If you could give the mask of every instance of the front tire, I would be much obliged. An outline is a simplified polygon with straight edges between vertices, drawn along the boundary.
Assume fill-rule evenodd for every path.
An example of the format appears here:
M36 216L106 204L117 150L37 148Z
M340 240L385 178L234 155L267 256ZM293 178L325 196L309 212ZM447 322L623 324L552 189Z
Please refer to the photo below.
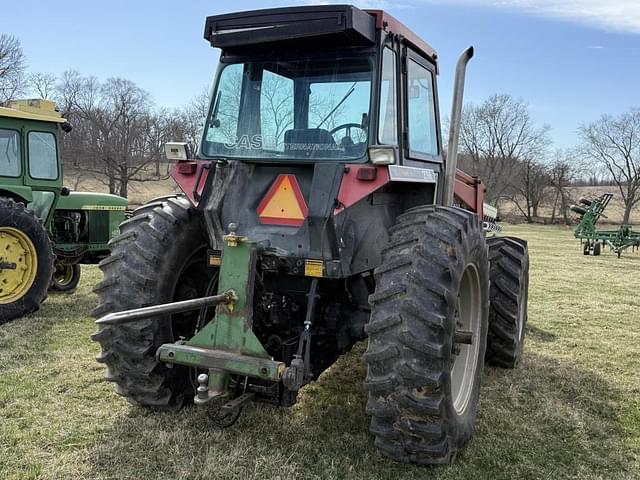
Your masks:
M23 316L38 310L41 304L46 298L49 285L52 277L54 257L48 234L39 218L23 204L8 198L0 198L0 265L0 296L0 323Z
M99 295L99 303L92 313L96 318L113 312L205 296L207 287L215 273L214 269L207 266L206 259L208 244L200 214L184 196L172 196L143 206L136 210L131 218L120 224L120 235L110 241L111 255L99 264L105 278L93 289ZM116 384L115 391L133 404L162 409L177 409L193 398L194 388L188 368L177 365L170 368L156 361L155 354L160 344L178 341L180 337L188 338L195 334L198 312L189 312L184 314L144 319L120 325L101 325L91 338L103 347L96 360L107 365L106 379Z
M367 412L372 416L370 430L376 437L375 443L383 454L397 461L420 464L448 464L472 437L478 404L481 374L483 369L487 334L489 270L487 251L482 225L477 215L462 209L430 206L413 208L399 217L396 225L390 229L390 242L383 252L382 265L375 270L376 290L369 300L372 306L371 319L366 328L370 340L365 357L368 366L366 385L368 392ZM471 345L464 343L465 334L471 336Z
M56 261L50 289L50 291L62 293L70 293L76 290L81 278L81 266L78 264L67 264L62 262Z

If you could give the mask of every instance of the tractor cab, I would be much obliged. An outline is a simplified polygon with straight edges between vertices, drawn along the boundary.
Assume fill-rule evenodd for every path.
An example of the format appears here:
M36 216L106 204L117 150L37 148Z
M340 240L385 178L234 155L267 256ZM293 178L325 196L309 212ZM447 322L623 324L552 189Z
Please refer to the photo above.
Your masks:
M238 159L257 162L300 163L363 163L428 167L436 176L441 171L442 159L436 82L437 56L432 48L384 11L364 11L348 6L286 8L221 15L207 18L204 37L214 46L223 49L216 77L211 106L200 150L200 158Z
M0 195L16 197L22 200L46 223L49 219L57 201L63 191L62 174L59 156L59 146L58 137L60 128L70 129L69 125L57 110L53 101L36 99L37 100L21 100L9 102L8 107L0 107Z

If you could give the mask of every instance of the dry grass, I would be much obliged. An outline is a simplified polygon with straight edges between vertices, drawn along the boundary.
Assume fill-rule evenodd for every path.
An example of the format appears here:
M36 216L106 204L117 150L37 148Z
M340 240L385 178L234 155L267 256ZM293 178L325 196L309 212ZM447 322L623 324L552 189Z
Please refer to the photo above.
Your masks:
M368 419L364 411L362 344L344 357L317 382L304 388L299 403L290 410L252 404L233 428L220 431L211 426L204 409L192 408L176 413L152 413L132 406L112 392L112 386L103 380L103 367L93 360L99 347L88 339L95 328L88 313L96 300L89 287L99 279L98 270L85 267L82 285L76 295L51 297L38 314L0 327L0 478L5 479L313 479L567 479L640 479L640 379L638 372L640 345L638 278L640 255L583 257L569 230L537 226L507 227L507 232L530 240L531 280L528 337L523 365L513 371L486 369L476 435L471 445L451 467L420 468L392 463L378 454L367 431Z

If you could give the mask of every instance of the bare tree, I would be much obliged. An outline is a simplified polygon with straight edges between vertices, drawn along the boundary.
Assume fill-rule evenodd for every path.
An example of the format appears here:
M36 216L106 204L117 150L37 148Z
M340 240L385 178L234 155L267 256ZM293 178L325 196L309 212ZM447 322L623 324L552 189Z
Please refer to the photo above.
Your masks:
M57 82L56 76L50 73L38 72L28 74L26 82L31 91L43 99L52 99L55 94L55 89Z
M521 178L523 168L533 176L538 176L540 169L534 166L543 155L548 143L548 126L538 127L533 122L527 104L508 95L493 95L479 105L468 104L464 109L460 140L461 152L460 163L462 168L474 175L479 175L487 187L487 201L495 203L501 198L508 196L510 190ZM533 192L532 188L520 186L520 191ZM534 200L530 198L532 216Z
M580 127L580 135L582 140L581 151L585 157L601 164L614 181L622 197L625 208L623 222L629 223L632 209L640 202L640 109L632 108L631 110L616 117L605 115L595 122Z
M570 187L576 180L578 173L577 165L574 152L569 151L557 150L551 160L550 165L548 170L553 194L553 198L551 222L554 224L557 210L561 213L565 224L570 224L569 210L571 200Z
M14 99L24 91L25 79L26 62L20 42L16 37L6 34L0 34L0 102L5 102Z
M538 159L529 158L517 162L515 171L516 175L509 188L510 198L523 215L528 223L533 223L534 219L539 217L539 208L545 197L547 188L550 184L550 178L546 168Z
M209 108L209 94L207 88L203 88L201 92L190 101L188 105L181 109L182 124L184 129L181 137L178 132L174 132L175 137L167 139L168 141L175 140L179 140L187 142L190 148L191 152L197 152L200 141L204 128Z
M58 96L62 111L74 126L74 131L64 140L65 156L73 158L74 165L94 173L108 185L110 192L127 196L130 182L157 180L160 175L160 159L162 155L162 144L167 140L166 126L175 122L168 117L177 118L177 115L162 111L155 113L148 94L131 81L119 78L112 78L101 84L93 77L83 77L76 72L65 72L58 86ZM148 165L156 164L155 175L148 171Z

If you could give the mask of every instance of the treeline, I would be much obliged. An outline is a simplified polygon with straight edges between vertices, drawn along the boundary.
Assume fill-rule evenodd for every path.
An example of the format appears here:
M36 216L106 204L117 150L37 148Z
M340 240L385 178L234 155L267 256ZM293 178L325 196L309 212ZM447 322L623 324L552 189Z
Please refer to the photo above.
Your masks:
M460 165L463 170L480 177L487 187L486 201L498 206L505 200L511 202L529 223L539 218L541 205L551 205L551 221L558 217L568 224L570 206L576 199L572 198L572 187L580 185L609 185L619 193L624 205L624 222L628 224L632 209L640 202L640 110L633 108L618 117L603 116L594 123L578 126L578 144L572 149L554 149L549 136L549 126L535 124L527 104L508 95L493 95L479 105L469 104L464 108L460 142Z
M26 61L18 40L3 33L0 37L0 103L26 96L54 100L60 112L73 126L73 132L62 136L62 157L69 166L77 168L85 174L93 175L107 185L110 192L127 197L130 182L153 181L168 178L170 166L164 159L163 143L173 140L182 140L188 142L194 151L203 125L207 107L207 94L203 92L184 107L171 110L155 106L149 94L133 82L122 78L111 78L102 82L91 76L85 76L74 70L66 71L60 78L48 73L27 73Z

